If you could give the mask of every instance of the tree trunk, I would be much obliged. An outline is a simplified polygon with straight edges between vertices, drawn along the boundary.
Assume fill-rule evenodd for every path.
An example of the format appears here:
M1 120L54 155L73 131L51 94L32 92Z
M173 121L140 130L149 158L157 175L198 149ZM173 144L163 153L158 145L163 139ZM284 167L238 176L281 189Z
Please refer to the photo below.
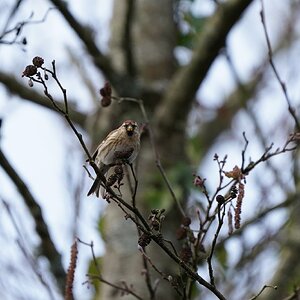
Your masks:
M111 27L110 54L115 67L120 72L127 72L138 78L146 89L155 89L158 95L162 95L168 81L173 74L175 63L173 53L176 40L175 25L173 21L173 4L171 0L166 1L152 0L126 1L120 0L115 2ZM110 204L105 215L105 229L106 253L102 260L103 273L111 282L118 282L122 280L134 285L134 290L145 299L150 299L150 294L148 290L143 272L144 267L142 257L138 249L138 237L137 230L130 220L125 220L124 213L115 204ZM162 202L163 190L167 191L155 163L155 158L147 136L142 141L141 151L138 160L138 183L137 205L144 213L147 218L152 208L167 208L165 227L169 232L163 231L163 236L174 239L175 231L179 225L180 217L169 195ZM174 136L169 132L171 139L160 142L158 148L159 152L165 154L160 158L167 169L176 167L177 163L187 160L182 146L185 128L181 127L181 133ZM155 245L150 244L146 249L148 254L157 267L166 274L174 276L178 272L178 268L174 268L169 258ZM156 294L156 299L178 299L169 282L165 281L156 272L155 274L149 265L153 288L155 279L161 279ZM119 299L120 295L110 287L106 285L102 285L96 299ZM138 116L138 121L143 121L137 105L128 110L122 111L120 119L130 118ZM144 96L143 100L149 111L153 111L157 102ZM130 192L124 189L129 186L125 184L123 191L124 199L131 199ZM150 120L155 133L157 131L155 119ZM158 199L153 200L153 194L158 194Z

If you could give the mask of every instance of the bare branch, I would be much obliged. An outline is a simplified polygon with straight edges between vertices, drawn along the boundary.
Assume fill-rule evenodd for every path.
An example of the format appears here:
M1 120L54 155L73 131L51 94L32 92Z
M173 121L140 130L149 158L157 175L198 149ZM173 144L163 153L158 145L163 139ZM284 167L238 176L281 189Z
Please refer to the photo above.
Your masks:
M249 300L254 300L258 298L264 291L266 288L271 288L275 290L277 290L277 286L264 285L263 287L258 294L250 298Z
M89 280L93 280L96 279L103 283L104 283L126 294L130 294L131 295L135 298L141 300L143 300L143 298L138 295L133 291L132 287L128 287L127 283L122 281L123 285L117 285L106 280L102 277L100 269L94 250L94 246L93 242L89 243L84 242L78 238L77 239L78 241L84 245L89 246L91 250L93 260L97 273L96 275L92 274L87 274L87 275L89 278Z
M53 8L49 8L41 20L31 20L33 13L31 15L27 20L20 22L18 22L15 26L10 29L6 29L9 21L9 19L8 19L3 32L0 36L0 44L4 44L9 45L15 44L26 45L27 41L24 37L21 41L17 41L18 38L22 30L26 25L33 24L37 24L45 22L49 13ZM16 35L10 40L4 40L5 37L13 33ZM20 0L19 3L16 4L15 9L17 9L21 2ZM14 13L14 11L11 12ZM9 18L11 17L10 15Z
M53 275L55 277L62 292L64 291L65 283L65 272L62 263L61 255L56 248L51 238L49 230L47 224L44 219L40 205L38 203L30 192L28 188L24 182L16 172L5 156L0 148L0 165L13 182L24 200L30 212L35 223L35 229L41 240L41 251L42 255L48 259L50 263L50 268Z
M127 71L130 76L134 76L136 72L136 68L132 51L133 46L132 41L132 36L131 31L132 27L133 17L135 9L135 0L128 0L127 3L126 11L126 15L124 27L124 31L123 35L122 44L125 54Z
M210 254L207 260L208 266L209 271L210 281L213 286L215 286L215 281L213 273L212 260L212 259L217 241L217 240L223 224L225 215L225 205L224 203L223 208L220 204L218 207L218 226L213 239ZM221 208L222 210L222 215L221 212Z
M136 91L135 95L140 92L140 88L134 80L130 76L122 74L118 74L113 68L111 63L108 57L103 54L95 42L95 39L90 28L81 24L74 16L70 11L66 2L61 0L50 0L57 8L61 13L70 26L75 32L86 48L88 52L94 60L95 65L100 71L104 73L105 77L112 83L117 90L119 94L126 94L130 86L130 91L132 92Z
M215 13L207 22L200 36L189 64L177 72L171 82L167 90L163 100L157 110L155 118L157 120L160 131L159 140L167 139L166 134L175 130L174 125L178 126L184 123L188 114L196 92L204 79L213 62L218 55L221 48L224 47L228 33L237 22L246 9L252 2L252 0L230 0L219 5Z
M300 125L294 108L292 107L291 102L289 98L287 90L286 85L281 78L273 60L273 54L271 44L266 26L265 15L263 0L261 0L261 9L260 14L261 20L263 27L266 40L268 49L269 61L273 71L280 86L283 92L286 101L288 106L288 109L291 115L295 122L296 127L299 132L300 128Z
M276 205L267 208L257 213L256 213L254 217L245 221L240 228L241 229L232 232L231 235L224 238L216 245L222 247L223 244L233 236L238 236L242 234L246 228L259 222L270 213L279 209L286 208L287 208L293 204L298 199L299 195L299 193L294 193L296 194L291 195L284 201Z
M51 289L49 285L44 279L44 277L42 273L39 269L37 259L26 249L25 245L25 241L23 235L22 235L18 225L9 205L4 199L1 199L4 206L15 229L18 234L19 238L17 240L17 244L25 258L29 264L32 270L35 274L39 280L42 285L44 286L47 291L49 295L50 299L54 300L55 298Z
M199 283L207 288L221 300L225 300L226 299L221 292L208 282L196 272L186 263L169 249L165 244L161 234L157 234L152 232L151 228L141 213L137 208L132 206L114 192L110 186L108 186L105 178L95 163L88 150L81 135L77 130L65 110L59 107L54 100L52 96L49 92L46 83L37 70L34 70L34 74L36 78L31 76L33 76L30 70L26 69L24 70L23 75L40 84L44 87L44 94L48 97L52 104L58 112L62 114L69 124L74 133L78 139L80 143L88 158L90 164L96 172L97 176L105 186L107 191L110 195L111 199L116 202L121 209L125 212L127 219L131 219L136 225L139 230L143 231L143 233L156 243L164 252L186 272L188 276ZM59 85L63 94L66 95L66 92L60 83ZM134 214L134 217L126 212L125 207ZM132 99L127 101L136 101L138 100L130 98ZM58 84L59 80L56 80L57 84ZM45 71L49 72L48 70ZM67 103L67 97L66 100Z
M46 97L30 88L25 86L15 79L15 76L12 76L0 71L0 82L7 88L9 92L18 96L23 99L51 110L56 111L52 104L48 101ZM87 117L86 115L76 110L74 106L69 104L69 114L71 119L77 124L84 128ZM59 106L62 101L57 101L57 103ZM76 102L72 100L71 102Z
M271 151L273 148L273 144L272 144L266 148L265 152L263 153L259 159L254 162L251 162L241 171L246 175L258 165L266 161L272 157L287 152L291 152L296 150L298 146L297 143L298 138L299 140L299 133L292 133L294 134L290 134L289 138L287 139L285 143L281 148L277 148L276 150L272 151Z
M164 279L169 282L172 281L172 276L168 275L164 273L160 270L157 267L152 261L151 259L146 253L143 249L139 249L142 254L142 255L149 263L154 270ZM182 293L174 284L173 287L176 291L178 294L182 296Z
M110 64L107 58L103 55L98 47L95 43L95 40L89 28L82 25L79 22L70 11L66 2L59 0L50 0L57 8L71 27L82 41L86 47L86 48L90 54L94 59L97 66L105 73L108 78L111 78L112 72Z
M15 5L12 5L10 12L5 23L3 27L2 33L0 37L0 41L7 30L8 27L10 22L14 16L15 16L22 4L23 0L16 0L14 4Z

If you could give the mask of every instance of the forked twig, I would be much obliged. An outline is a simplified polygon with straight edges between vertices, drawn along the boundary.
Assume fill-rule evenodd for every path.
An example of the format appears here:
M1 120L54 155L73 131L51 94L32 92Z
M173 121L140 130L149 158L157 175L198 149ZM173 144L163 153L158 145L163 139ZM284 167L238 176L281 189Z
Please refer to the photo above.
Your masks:
M28 19L17 23L15 26L9 29L5 29L7 28L7 23L1 35L0 36L0 44L10 45L17 44L21 44L26 45L27 41L23 39L20 43L17 39L19 36L22 30L26 25L42 23L46 21L48 15L51 10L55 9L57 8L53 7L47 10L44 15L42 19L38 20L31 20L33 14L32 12ZM5 37L12 34L15 33L15 37L11 40L4 40Z

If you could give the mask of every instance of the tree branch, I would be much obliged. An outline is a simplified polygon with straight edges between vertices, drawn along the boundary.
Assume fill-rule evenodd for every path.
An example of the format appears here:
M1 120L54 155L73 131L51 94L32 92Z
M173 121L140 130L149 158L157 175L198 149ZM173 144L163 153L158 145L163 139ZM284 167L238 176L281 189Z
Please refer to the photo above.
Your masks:
M126 219L131 219L136 224L137 228L147 235L151 239L174 261L194 280L195 280L200 284L204 286L217 296L221 300L226 300L223 294L196 272L175 253L172 252L165 244L161 234L153 234L152 230L148 223L141 213L137 208L132 206L114 192L111 187L107 185L105 177L100 171L90 154L85 144L81 134L77 130L68 115L67 106L68 101L66 92L56 75L55 62L53 60L52 65L53 71L40 66L39 68L52 75L57 84L60 88L64 96L65 102L65 108L61 108L57 105L49 91L47 85L40 72L36 72L36 76L28 74L24 70L23 75L29 78L34 82L41 84L44 88L44 92L57 111L63 115L78 139L88 158L90 164L105 187L110 196L109 200L113 200L124 211ZM126 208L136 216L134 217L124 209ZM134 99L129 98L131 102ZM143 106L141 106L143 112Z
M37 277L41 284L46 290L48 293L51 300L54 300L55 298L51 289L48 283L44 279L44 277L38 265L38 263L37 258L32 255L34 254L29 253L25 246L25 240L17 223L10 206L4 199L1 199L1 200L14 227L18 235L18 239L16 241L18 246L24 257L30 266L32 270Z
M32 102L45 108L51 109L52 111L56 111L52 104L49 102L45 96L28 87L27 87L22 84L12 76L0 71L0 80L3 84L8 90L10 92L17 95L21 98ZM86 115L78 111L73 107L69 103L69 113L70 117L74 122L84 128L87 117Z
M84 26L78 22L78 21L73 15L68 8L68 4L64 1L58 0L50 0L57 8L63 16L69 25L75 32L81 40L85 46L90 55L94 58L96 64L106 75L109 79L112 75L112 71L110 63L108 59L102 53L98 47L95 43L95 40L90 30L87 26Z
M90 247L93 260L97 273L96 275L92 274L87 274L87 275L89 279L88 281L83 283L84 284L96 279L103 283L108 285L112 287L116 290L118 290L124 293L124 295L131 295L135 298L140 300L144 300L142 298L134 292L133 287L129 286L128 285L125 281L121 282L121 285L113 284L115 283L110 282L103 278L94 250L94 245L92 240L91 243L87 243L78 238L76 239L82 244Z
M73 15L70 11L65 1L57 0L50 0L57 8L61 13L70 26L75 32L79 38L85 46L88 52L92 57L94 61L95 65L104 75L111 83L120 95L127 94L129 93L134 96L140 96L141 89L138 86L135 80L134 80L127 74L119 74L114 70L110 61L108 57L104 55L96 44L95 39L91 31L88 27L81 24Z
M261 70L253 75L253 77L246 83L237 87L227 98L224 103L221 107L217 109L216 115L214 119L204 124L201 128L201 132L196 136L197 140L201 141L201 152L206 153L219 136L223 132L230 128L231 122L236 113L241 109L247 106L248 102L255 97L258 87L263 77L263 70Z
M6 158L4 154L0 148L0 165L15 185L23 198L35 222L35 229L41 240L41 251L42 255L48 259L50 263L50 269L53 275L56 279L60 289L63 294L65 285L65 278L66 274L62 265L62 259L60 254L56 248L51 238L49 230L47 225L44 219L41 208L31 193L26 185Z
M230 30L237 22L247 7L251 4L252 0L231 0L219 5L216 12L208 21L198 41L191 60L188 65L178 71L172 80L161 103L156 112L156 116L159 126L161 135L169 134L171 127L174 132L174 124L178 126L184 122L189 112L194 96L205 77L212 64L218 55L221 48L224 47L226 39Z
M222 248L226 242L227 241L233 237L231 236L239 236L243 234L243 233L249 226L254 225L262 221L264 217L268 216L270 212L271 213L279 209L282 209L290 207L299 197L299 193L295 193L295 194L290 195L286 200L280 203L273 206L267 208L257 213L251 218L243 222L243 223L240 229L238 230L233 231L231 235L225 237L220 241L217 243L217 247L221 247Z
M4 26L3 32L0 35L0 44L4 44L9 45L17 44L26 45L27 43L26 38L24 37L19 41L18 42L18 38L20 35L22 30L26 25L33 24L37 24L45 22L46 18L47 18L48 14L53 8L49 8L46 12L42 19L38 20L31 20L32 16L33 18L33 12L28 19L17 23L13 28L7 29L8 26L10 21L16 13L20 6L23 0L17 0L15 4L12 8L12 10L8 17L8 18ZM7 36L14 34L14 37L9 40L5 40L6 35Z
M288 93L286 85L281 78L281 77L278 70L277 69L273 60L273 53L266 25L265 16L265 14L263 0L261 0L261 8L260 15L266 41L268 50L269 60L271 67L278 82L281 88L288 106L288 109L293 119L294 119L297 130L300 130L300 124L294 107L292 107L290 99L288 95Z
M258 299L259 296L263 293L266 288L271 288L275 290L277 290L277 286L264 285L257 295L254 296L249 299L249 300L253 300Z
M122 47L123 47L126 60L126 65L127 71L130 76L134 76L136 72L136 67L134 61L133 53L132 48L132 33L131 35L132 24L135 7L135 0L128 0L127 2L126 15L124 27L123 39L122 40Z

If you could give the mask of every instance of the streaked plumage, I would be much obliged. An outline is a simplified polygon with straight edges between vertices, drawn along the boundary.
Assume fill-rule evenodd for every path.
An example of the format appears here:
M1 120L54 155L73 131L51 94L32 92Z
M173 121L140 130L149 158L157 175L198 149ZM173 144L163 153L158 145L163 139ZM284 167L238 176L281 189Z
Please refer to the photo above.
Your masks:
M110 132L107 137L103 140L97 148L92 157L95 161L103 175L107 173L111 165L118 163L125 162L132 163L136 158L138 154L140 147L140 134L139 130L138 125L135 121L130 120L126 120L120 127ZM91 188L88 193L88 196L94 192L99 198L100 179L96 178Z

